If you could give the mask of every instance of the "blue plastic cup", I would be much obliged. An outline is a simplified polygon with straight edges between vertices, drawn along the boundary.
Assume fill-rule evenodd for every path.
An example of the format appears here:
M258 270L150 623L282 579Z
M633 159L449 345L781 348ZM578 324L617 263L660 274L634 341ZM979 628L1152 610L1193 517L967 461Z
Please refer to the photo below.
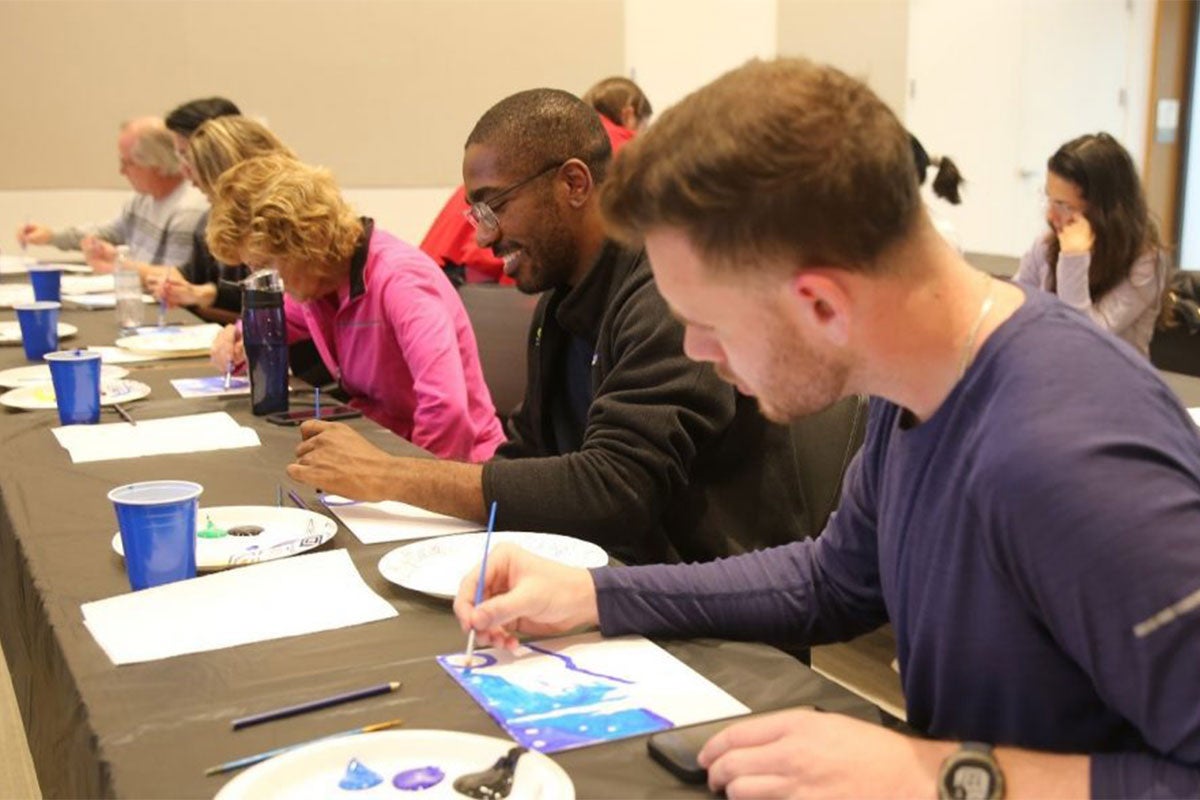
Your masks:
M202 486L193 482L173 480L158 480L123 485L110 491L107 496L113 503L119 527L130 584L135 591L196 576L196 519L199 495L204 491Z
M58 344L58 321L61 305L57 302L39 302L16 304L14 308L17 314L22 336L22 341L27 359L31 361L41 361L47 352L56 351Z
M47 352L45 359L49 365L60 422L64 425L97 423L100 417L101 357L99 353L80 350Z
M61 282L62 270L60 266L29 266L29 273L36 301L61 302Z

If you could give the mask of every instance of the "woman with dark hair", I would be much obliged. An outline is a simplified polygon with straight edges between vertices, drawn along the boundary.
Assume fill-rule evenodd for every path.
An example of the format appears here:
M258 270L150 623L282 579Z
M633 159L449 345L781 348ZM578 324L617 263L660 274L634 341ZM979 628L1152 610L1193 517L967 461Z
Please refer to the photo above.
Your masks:
M1141 183L1129 154L1109 133L1083 135L1064 144L1048 161L1045 187L1047 232L1022 259L1015 281L1051 292L1133 346L1148 357L1150 341L1167 281L1167 262L1155 223L1150 217Z

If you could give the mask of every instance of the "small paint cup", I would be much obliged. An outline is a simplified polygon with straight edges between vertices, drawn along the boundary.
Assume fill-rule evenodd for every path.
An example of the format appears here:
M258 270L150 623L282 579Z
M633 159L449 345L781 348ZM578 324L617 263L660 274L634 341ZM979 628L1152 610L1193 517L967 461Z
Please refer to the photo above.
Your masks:
M45 359L49 365L60 422L64 425L98 423L100 414L101 357L100 353L81 350L47 352Z
M33 289L35 301L61 302L61 281L62 271L61 267L37 265L29 267L29 274Z
M196 576L196 519L199 495L204 491L202 486L193 482L173 480L158 480L123 485L110 491L108 497L113 503L118 522L130 584L135 591Z
M27 359L31 361L41 361L46 353L56 350L58 345L58 322L61 305L57 302L38 301L13 305L18 317L22 338L22 342Z

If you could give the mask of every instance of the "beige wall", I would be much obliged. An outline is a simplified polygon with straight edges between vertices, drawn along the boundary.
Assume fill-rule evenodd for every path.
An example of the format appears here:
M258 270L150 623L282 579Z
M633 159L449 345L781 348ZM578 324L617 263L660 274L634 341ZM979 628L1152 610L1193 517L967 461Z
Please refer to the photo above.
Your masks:
M0 73L6 82L0 100L0 190L124 186L116 171L115 133L121 119L144 114L163 114L182 101L217 93L232 98L249 114L261 117L306 160L331 167L343 185L362 187L448 186L459 182L462 144L476 118L496 100L519 89L549 85L581 93L598 78L624 71L623 4L615 0L0 0Z
M904 120L907 91L907 64L909 0L778 0L778 54L782 56L801 56L835 65L847 73L864 80Z

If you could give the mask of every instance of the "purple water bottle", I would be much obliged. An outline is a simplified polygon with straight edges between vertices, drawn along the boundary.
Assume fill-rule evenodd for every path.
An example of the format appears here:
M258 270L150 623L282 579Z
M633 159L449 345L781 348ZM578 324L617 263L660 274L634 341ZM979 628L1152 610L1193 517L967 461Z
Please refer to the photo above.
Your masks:
M251 387L252 414L260 416L288 410L288 352L283 302L283 286L276 271L263 269L255 272L243 281L242 337L248 364Z

